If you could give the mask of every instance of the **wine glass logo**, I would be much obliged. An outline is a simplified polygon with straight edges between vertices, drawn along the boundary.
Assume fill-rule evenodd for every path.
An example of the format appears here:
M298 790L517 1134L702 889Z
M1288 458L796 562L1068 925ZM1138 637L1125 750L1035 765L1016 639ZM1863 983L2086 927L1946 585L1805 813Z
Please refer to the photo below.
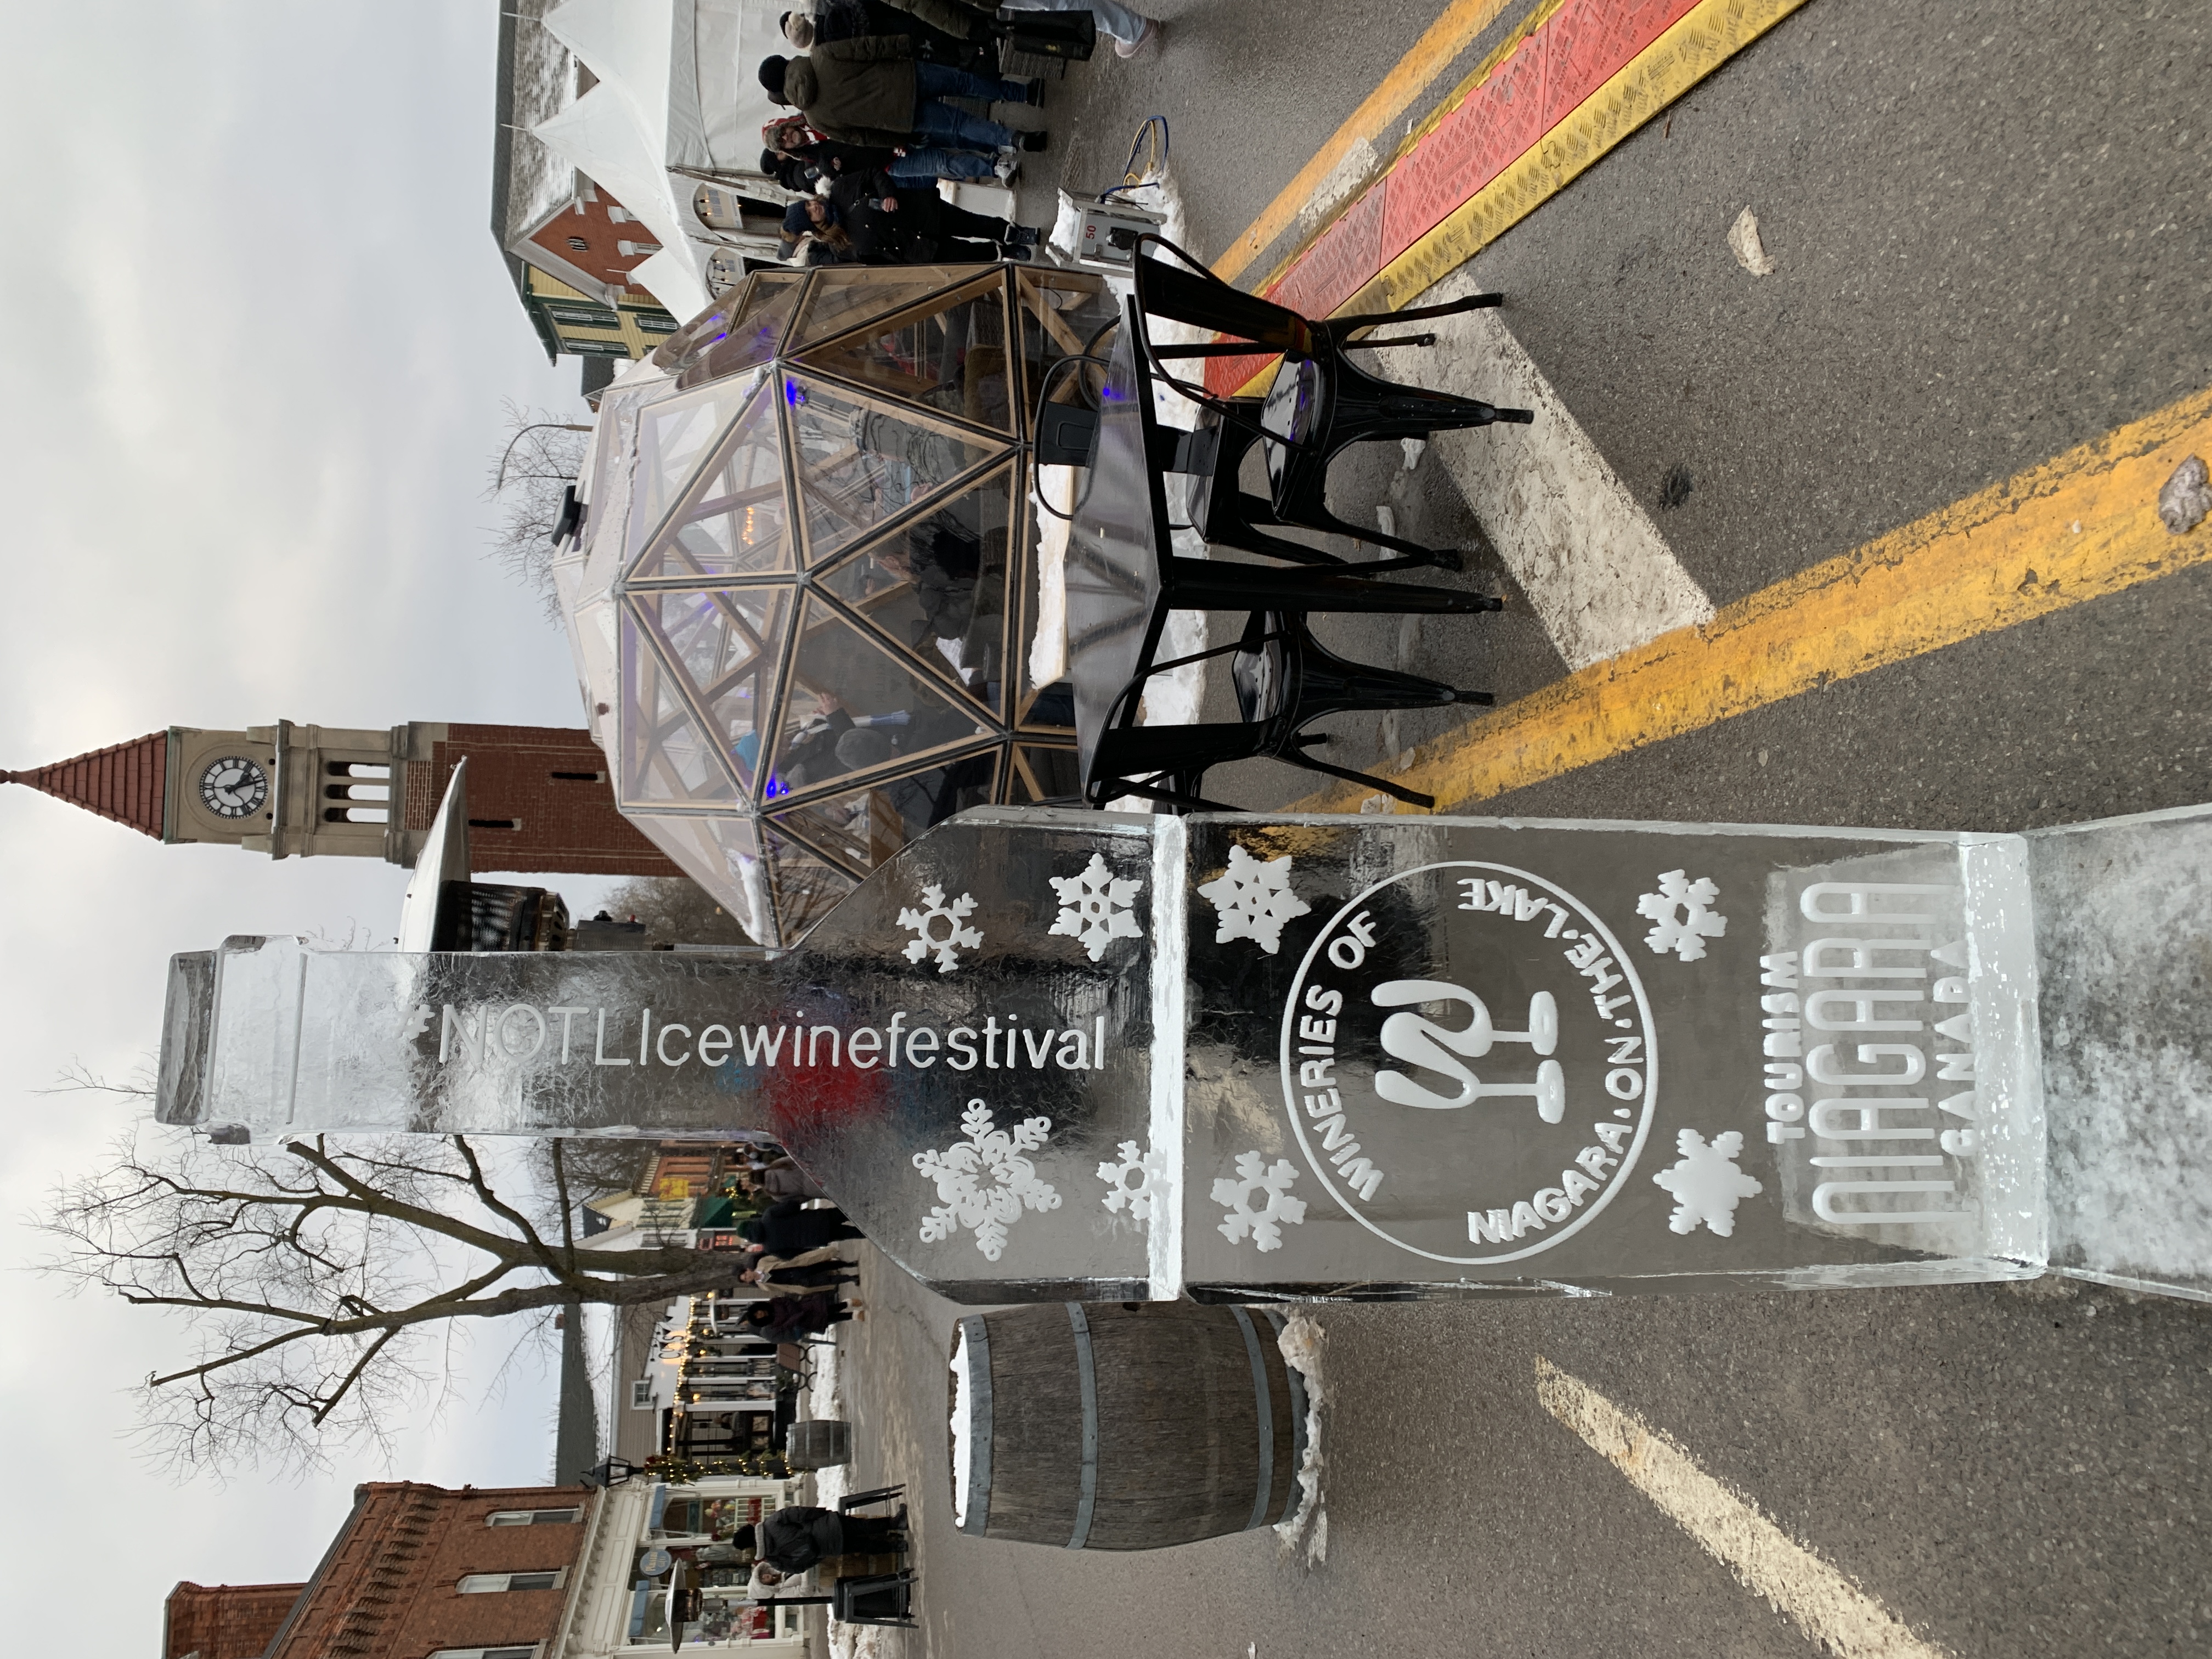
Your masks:
M1375 1091L1384 1100L1401 1106L1431 1110L1458 1109L1483 1099L1506 1097L1534 1098L1542 1122L1560 1124L1565 1113L1565 1079L1561 1065L1550 1057L1558 1046L1559 1022L1556 1001L1548 991L1531 995L1524 1030L1498 1030L1486 1005L1478 995L1455 984L1435 980L1394 980L1375 986L1370 994L1376 1006L1401 1009L1384 1020L1379 1036L1384 1050L1395 1059L1452 1080L1456 1091L1449 1095L1437 1093L1402 1072L1383 1069L1376 1073ZM1532 1080L1486 1083L1464 1060L1487 1057L1498 1044L1526 1045L1532 1055L1542 1057ZM1467 1024L1455 1030L1409 1010L1416 1006L1440 1003L1466 1005L1471 1014Z

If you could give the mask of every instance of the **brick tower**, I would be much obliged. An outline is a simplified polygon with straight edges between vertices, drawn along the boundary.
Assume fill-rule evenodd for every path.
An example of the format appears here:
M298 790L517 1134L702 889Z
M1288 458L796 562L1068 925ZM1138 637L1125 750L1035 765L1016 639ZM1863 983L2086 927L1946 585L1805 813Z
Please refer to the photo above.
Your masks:
M374 856L411 867L456 763L466 757L472 863L481 870L669 877L682 872L617 811L606 761L586 730L414 722L380 731L279 723L232 732L175 727L44 767L0 775L168 842L225 843L278 857L319 854Z

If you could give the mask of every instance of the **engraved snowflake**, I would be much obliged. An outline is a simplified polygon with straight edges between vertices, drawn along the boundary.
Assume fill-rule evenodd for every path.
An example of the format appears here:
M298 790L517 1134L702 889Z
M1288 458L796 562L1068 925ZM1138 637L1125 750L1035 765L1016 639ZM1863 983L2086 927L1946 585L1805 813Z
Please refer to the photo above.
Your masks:
M1689 882L1683 869L1662 873L1658 879L1658 892L1644 895L1637 901L1637 912L1656 924L1644 935L1647 946L1659 955L1673 950L1680 962L1700 960L1706 953L1705 939L1723 937L1728 921L1709 908L1718 896L1717 885L1708 878Z
M1241 845L1231 844L1225 873L1213 881L1199 886L1198 892L1214 904L1219 915L1216 943L1225 943L1239 938L1251 938L1269 955L1279 951L1282 928L1288 921L1308 913L1311 908L1289 889L1293 860L1286 854L1265 862L1252 858Z
M1059 1207L1061 1200L1054 1188L1038 1178L1034 1163L1025 1154L1045 1144L1052 1121L1043 1115L1024 1120L1009 1130L998 1129L983 1100L969 1100L961 1123L969 1138L942 1152L926 1151L914 1155L915 1167L935 1182L940 1203L924 1216L919 1233L924 1243L937 1243L964 1229L974 1232L977 1249L991 1261L998 1261L1006 1243L1006 1229L1026 1208L1042 1212Z
M1059 897L1061 910L1048 933L1079 939L1093 963L1100 960L1108 944L1115 938L1141 938L1141 931L1134 921L1131 908L1141 884L1137 879L1113 878L1102 855L1095 853L1086 868L1074 876L1048 878Z
M942 886L931 884L922 889L923 908L904 908L898 916L898 925L916 933L917 937L904 948L903 956L911 963L918 963L933 951L939 973L949 972L959 963L959 948L974 949L982 944L981 931L963 926L963 919L976 908L976 900L967 892L947 905ZM933 924L941 919L949 924L949 930L941 937L933 931Z
M1106 1208L1117 1213L1126 1208L1132 1219L1145 1224L1163 1211L1169 1199L1170 1172L1165 1153L1156 1150L1140 1150L1133 1139L1119 1144L1117 1162L1102 1162L1097 1167L1097 1176L1113 1189L1102 1200ZM1130 1184L1130 1176L1138 1177L1134 1185Z
M1237 1176L1218 1177L1212 1188L1212 1202L1226 1206L1229 1212L1217 1229L1233 1243L1249 1236L1262 1254L1281 1247L1280 1224L1302 1224L1307 1206L1304 1200L1287 1195L1297 1171L1288 1159L1280 1159L1269 1167L1257 1151L1248 1151L1236 1158ZM1249 1208L1248 1200L1255 1192L1265 1192L1267 1202L1258 1212Z
M1724 1238L1732 1236L1735 1212L1740 1200L1760 1194L1763 1185L1738 1169L1734 1161L1744 1146L1742 1134L1733 1131L1719 1133L1709 1146L1697 1131L1686 1127L1679 1131L1677 1140L1680 1160L1670 1168L1655 1174L1652 1180L1672 1194L1677 1203L1668 1221L1671 1231L1684 1235L1692 1233L1701 1223L1711 1232Z

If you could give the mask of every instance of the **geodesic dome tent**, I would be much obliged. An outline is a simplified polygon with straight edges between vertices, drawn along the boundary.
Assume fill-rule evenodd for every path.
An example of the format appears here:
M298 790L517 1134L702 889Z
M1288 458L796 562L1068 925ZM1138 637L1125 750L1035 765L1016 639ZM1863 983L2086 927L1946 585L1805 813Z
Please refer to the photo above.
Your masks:
M1051 365L1083 349L1116 315L1113 296L1089 273L1011 264L757 271L605 392L583 477L584 527L556 571L580 675L623 811L766 945L791 945L876 865L929 826L969 806L1072 798L1077 792L1072 696L1064 681L1037 684L1030 645L1039 626L1030 415ZM1075 395L1062 373L1054 395Z

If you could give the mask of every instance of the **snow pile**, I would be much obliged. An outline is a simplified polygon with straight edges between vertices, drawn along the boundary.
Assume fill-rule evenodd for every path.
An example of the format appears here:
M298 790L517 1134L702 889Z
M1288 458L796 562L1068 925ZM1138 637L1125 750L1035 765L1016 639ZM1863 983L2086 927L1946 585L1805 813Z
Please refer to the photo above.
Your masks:
M1300 1374L1307 1397L1307 1417L1304 1458L1296 1477L1303 1492L1295 1514L1274 1528L1285 1558L1296 1554L1303 1545L1304 1565L1310 1569L1326 1562L1328 1527L1322 1488L1325 1462L1322 1440L1322 1411L1324 1401L1322 1361L1324 1332L1310 1316L1297 1313L1290 1317L1278 1337L1278 1346L1287 1364Z
M966 1354L964 1325L957 1328L950 1366L955 1379L955 1398L950 1428L951 1445L951 1476L953 1490L953 1519L956 1526L964 1525L972 1458L972 1408L970 1373Z

